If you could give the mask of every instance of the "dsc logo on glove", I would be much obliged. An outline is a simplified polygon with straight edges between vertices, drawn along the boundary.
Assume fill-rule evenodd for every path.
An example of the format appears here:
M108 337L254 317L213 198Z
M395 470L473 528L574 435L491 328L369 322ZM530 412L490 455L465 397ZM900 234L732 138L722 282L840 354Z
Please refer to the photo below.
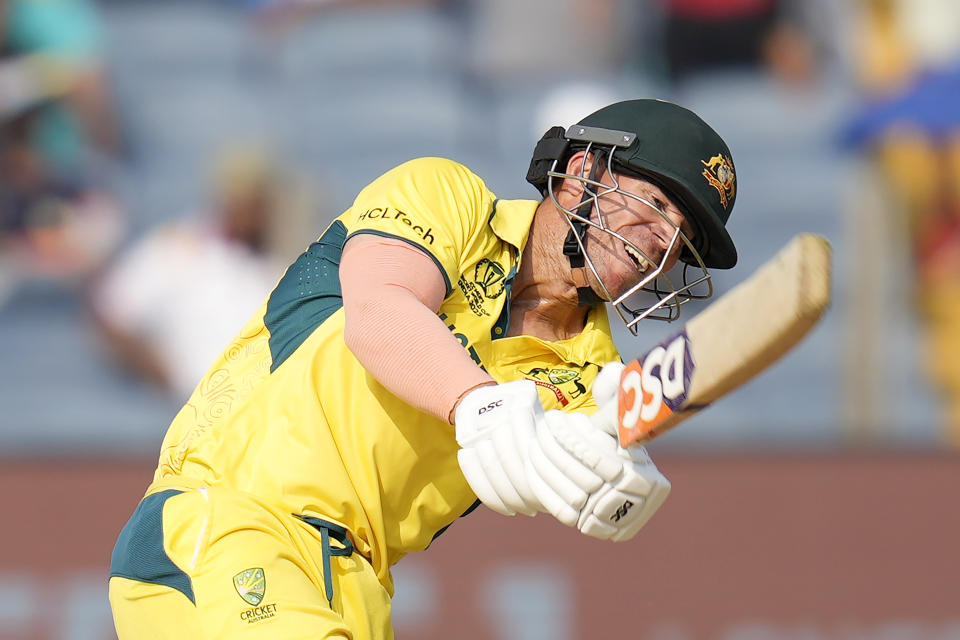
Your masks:
M485 406L480 408L478 415L481 415L498 407L502 406L504 400L497 400L499 401L489 403Z

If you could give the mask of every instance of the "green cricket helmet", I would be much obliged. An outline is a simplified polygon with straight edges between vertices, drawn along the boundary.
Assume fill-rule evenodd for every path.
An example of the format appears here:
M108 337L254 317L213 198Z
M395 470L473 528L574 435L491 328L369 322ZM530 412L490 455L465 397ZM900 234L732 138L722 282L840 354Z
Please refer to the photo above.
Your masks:
M648 317L670 321L679 317L680 305L692 299L702 299L712 296L712 283L708 268L731 268L737 261L736 248L725 227L736 197L736 178L731 152L720 136L692 111L666 101L643 99L615 103L596 111L568 129L553 126L536 145L527 178L566 215L570 230L562 250L573 268L586 267L592 271L602 290L600 299L610 302L633 333L639 320ZM683 267L679 276L666 268L670 251L656 259L605 224L604 195L614 192L641 202L656 212L675 229L670 247L678 246ZM621 240L639 268L637 284L615 298L601 278L586 245L587 228L594 227ZM620 175L630 175L647 180L662 189L680 209L696 232L689 239L657 205L620 187ZM583 186L583 199L574 208L561 207L554 188L564 179L578 180ZM592 155L595 161L567 174L568 158L581 149ZM587 286L578 291L584 304L599 302ZM653 294L652 302L636 302L642 293ZM606 171L609 183L600 182Z
M547 196L547 173L556 159L556 169L563 170L567 157L590 144L594 150L612 151L613 168L638 175L654 183L676 202L698 232L692 240L707 267L725 269L733 267L737 261L737 251L725 227L736 200L736 175L731 152L722 138L693 111L663 100L637 99L610 104L589 115L565 131L557 127L550 129L537 146L527 179ZM691 255L685 250L682 260L690 263Z

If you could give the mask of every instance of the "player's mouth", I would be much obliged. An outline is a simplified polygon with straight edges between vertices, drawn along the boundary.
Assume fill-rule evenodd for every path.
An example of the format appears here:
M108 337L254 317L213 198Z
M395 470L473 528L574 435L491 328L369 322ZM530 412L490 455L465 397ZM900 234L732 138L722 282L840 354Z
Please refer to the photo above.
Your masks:
M640 272L644 272L652 266L650 262L635 248L628 244L624 244L625 249L627 254Z

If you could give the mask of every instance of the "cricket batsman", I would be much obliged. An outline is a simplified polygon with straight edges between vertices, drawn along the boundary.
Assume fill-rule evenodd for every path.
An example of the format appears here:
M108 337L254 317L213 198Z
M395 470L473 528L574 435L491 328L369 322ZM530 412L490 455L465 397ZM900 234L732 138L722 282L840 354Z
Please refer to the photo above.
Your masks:
M377 178L290 266L263 304L211 366L166 433L153 481L117 540L110 571L110 600L119 639L391 638L391 566L408 553L423 550L446 528L481 504L505 515L545 513L591 537L620 541L632 538L666 498L671 486L642 448L621 450L614 434L617 426L587 417L617 393L620 359L611 337L605 302L633 329L642 317L675 319L684 301L710 293L708 269L733 267L737 253L725 226L737 195L734 165L725 141L693 112L666 101L632 100L606 106L565 131L555 126L537 144L527 177L543 196L540 200L499 200L473 172L449 159L423 158L407 162Z

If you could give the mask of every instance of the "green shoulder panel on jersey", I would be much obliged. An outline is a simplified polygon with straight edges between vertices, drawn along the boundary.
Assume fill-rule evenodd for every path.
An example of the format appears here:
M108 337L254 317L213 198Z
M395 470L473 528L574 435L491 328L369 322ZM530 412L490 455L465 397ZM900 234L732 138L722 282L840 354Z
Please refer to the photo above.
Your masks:
M343 306L339 274L339 265L347 233L343 222L335 221L289 268L270 296L264 318L264 324L270 332L269 344L272 357L271 372L275 370L304 342L317 327Z
M183 492L176 490L167 490L145 497L141 502L121 532L111 556L110 576L125 578L146 583L164 585L181 592L192 602L196 604L191 578L171 560L164 547L162 518L163 506L168 499Z

